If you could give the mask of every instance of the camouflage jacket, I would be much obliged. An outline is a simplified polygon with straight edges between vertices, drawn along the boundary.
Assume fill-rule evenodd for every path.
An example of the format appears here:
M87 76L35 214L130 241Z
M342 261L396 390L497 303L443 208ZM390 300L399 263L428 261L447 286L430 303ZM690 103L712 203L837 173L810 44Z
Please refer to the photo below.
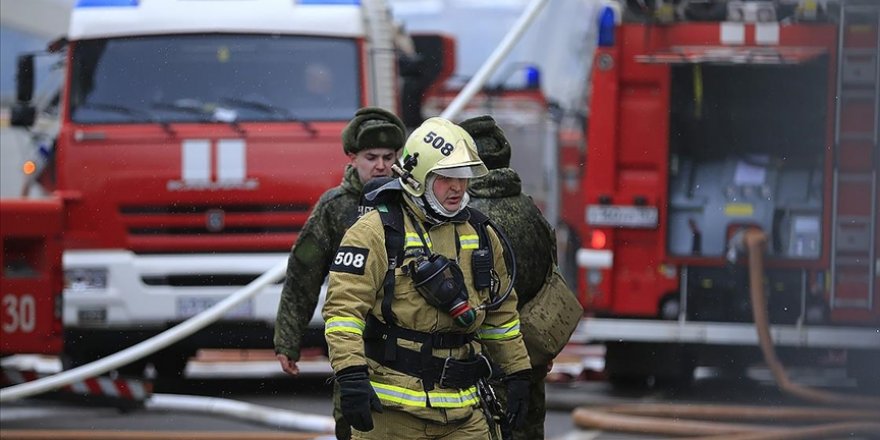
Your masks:
M534 297L544 284L551 266L556 263L556 241L554 232L530 197L522 192L521 181L516 171L510 168L490 170L488 175L470 181L468 191L471 197L469 205L483 212L496 224L501 227L510 241L516 258L516 268L517 274L514 286L518 296L518 309Z
M328 273L331 261L346 231L358 218L363 185L360 181L356 169L347 166L341 185L327 191L320 197L291 250L275 323L274 341L275 351L293 360L299 360L302 337L315 311L324 279Z

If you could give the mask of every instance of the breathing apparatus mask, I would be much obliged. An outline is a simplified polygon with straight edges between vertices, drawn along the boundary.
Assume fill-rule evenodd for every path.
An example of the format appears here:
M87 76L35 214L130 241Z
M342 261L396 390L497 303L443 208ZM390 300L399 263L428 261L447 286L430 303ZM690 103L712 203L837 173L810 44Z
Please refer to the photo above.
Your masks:
M441 254L432 254L426 258L421 257L409 263L410 273L417 290L429 304L449 314L458 326L468 327L476 320L476 313L468 302L469 297L462 271L458 265Z
M457 263L442 255L430 253L426 256L420 256L408 264L408 271L414 282L416 289L429 304L449 314L458 326L468 327L475 321L477 310L497 310L511 294L516 274L516 267L511 245L502 231L489 220L488 225L495 230L506 250L504 254L505 262L509 270L509 282L506 290L503 294L499 294L501 283L488 249L476 249L472 255L473 277L474 287L478 290L489 288L489 299L475 308L470 307L468 291L462 271ZM413 218L411 213L407 212L417 229L418 236L423 237L423 233ZM428 250L426 243L424 248Z

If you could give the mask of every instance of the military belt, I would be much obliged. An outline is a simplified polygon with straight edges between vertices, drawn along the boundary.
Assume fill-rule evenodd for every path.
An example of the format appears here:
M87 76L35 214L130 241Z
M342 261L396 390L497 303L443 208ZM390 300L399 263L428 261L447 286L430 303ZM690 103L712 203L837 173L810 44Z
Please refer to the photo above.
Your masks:
M367 318L363 336L365 340L370 339L379 339L386 340L390 337L400 338L415 342L422 344L428 343L432 349L452 349L459 348L473 341L476 336L472 333L463 333L443 332L431 333L418 331L396 326L392 327L387 325L370 313Z
M452 388L463 389L474 386L480 378L489 378L492 374L492 368L488 359L479 353L468 359L461 360L452 358L443 358L431 356L426 359L421 352L399 347L395 360L388 360L384 358L384 342L376 339L364 339L365 353L367 357L381 364L386 367L411 376L421 378L424 382L426 389L433 388L434 382L444 388Z

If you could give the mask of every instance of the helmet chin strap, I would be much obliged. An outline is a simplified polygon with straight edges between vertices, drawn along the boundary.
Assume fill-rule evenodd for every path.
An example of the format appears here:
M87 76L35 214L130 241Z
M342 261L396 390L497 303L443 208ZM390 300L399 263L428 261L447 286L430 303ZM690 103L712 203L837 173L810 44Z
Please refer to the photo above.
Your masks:
M455 216L465 209L469 201L469 195L466 191L463 195L461 202L457 210L453 211L450 211L444 207L437 198L433 191L433 183L437 177L436 174L431 173L426 180L426 184L424 196L425 199L433 210L444 217L451 218Z

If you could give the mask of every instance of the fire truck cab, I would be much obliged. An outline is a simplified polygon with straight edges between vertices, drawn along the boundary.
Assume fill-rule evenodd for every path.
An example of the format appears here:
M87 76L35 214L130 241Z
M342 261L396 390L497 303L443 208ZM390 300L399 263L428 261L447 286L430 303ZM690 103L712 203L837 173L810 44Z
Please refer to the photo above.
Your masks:
M653 378L690 380L696 365L744 367L758 358L746 265L734 246L739 231L757 227L768 236L764 284L775 343L808 362L831 350L846 351L851 372L860 380L871 381L880 350L880 278L878 110L878 30L880 10L875 2L828 2L817 11L815 2L800 2L802 8L812 5L812 10L783 9L778 2L728 2L720 11L717 2L703 2L700 10L687 11L665 1L647 14L637 7L607 8L600 21L599 47L594 55L586 172L582 181L583 200L582 247L578 254L581 299L591 314L575 338L606 343L606 372L616 383Z
M59 99L60 123L44 184L64 201L64 322L67 357L76 365L128 347L214 305L285 258L321 193L340 183L346 158L339 143L341 130L359 107L371 105L399 111L397 31L384 0L265 0L258 5L240 0L79 0L72 11L64 58L65 79ZM270 347L281 284L269 286L214 325L151 359L159 374L179 375L193 349L201 347ZM20 101L31 99L20 87L32 83L32 54L19 60ZM31 126L34 114L27 102L20 102L12 116L12 125Z

